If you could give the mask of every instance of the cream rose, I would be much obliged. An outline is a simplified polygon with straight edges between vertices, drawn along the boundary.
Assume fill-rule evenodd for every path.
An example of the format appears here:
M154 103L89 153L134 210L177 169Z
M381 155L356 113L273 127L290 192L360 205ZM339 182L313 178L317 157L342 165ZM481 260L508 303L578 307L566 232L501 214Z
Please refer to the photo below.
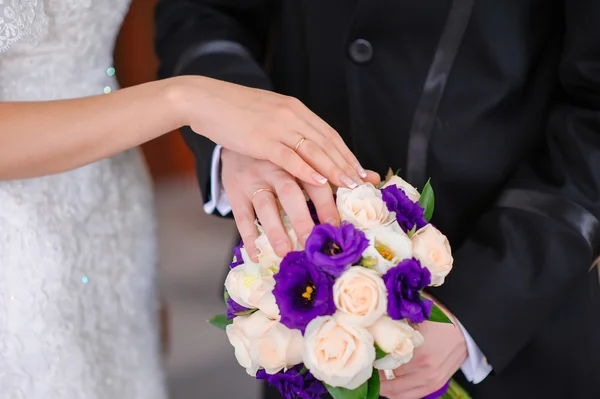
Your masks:
M427 225L417 231L412 238L413 248L413 254L421 263L425 267L431 272L431 286L439 286L443 284L447 275L449 274L453 266L453 258L450 245L446 237L437 229L431 225Z
M352 190L344 188L339 188L337 192L337 207L342 220L350 222L357 228L363 230L373 229L383 225L391 224L395 219L395 213L389 212L385 203L382 198L381 192L368 182Z
M300 331L289 329L277 321L271 319L260 310L249 316L240 316L233 319L233 323L226 327L227 336L235 351L235 355L238 362L251 376L255 376L259 368L264 368L267 373L274 374L285 368L290 368L302 362L303 338Z
M279 311L272 291L275 285L275 281L272 275L267 274L263 274L264 270L257 264L248 259L243 255L246 262L230 270L225 281L225 287L231 299L240 305L252 309L258 308L274 319L279 317Z
M305 332L303 359L305 365L316 378L331 386L349 389L356 389L371 377L375 358L374 339L365 328L346 323L342 320L333 316L321 316L314 319L309 323Z
M377 272L360 266L356 266L350 268L339 277L334 284L333 291L334 302L338 311L337 315L340 320L349 324L354 324L363 327L367 327L373 324L386 312L387 304L387 293L385 285L382 279Z
M393 176L383 185L382 189L389 186L394 185L403 191L413 202L417 202L420 198L420 194L416 188L398 176Z
M375 361L374 368L381 370L393 370L408 362L412 359L414 349L423 344L424 340L422 335L414 329L404 320L396 321L387 316L384 316L368 329L379 348L389 355Z
M369 245L363 253L363 257L361 263L366 267L372 268L381 274L385 274L389 269L396 266L400 261L413 257L413 245L411 240L405 232L398 226L396 221L392 225L380 227L376 229L365 231L365 235L369 240Z

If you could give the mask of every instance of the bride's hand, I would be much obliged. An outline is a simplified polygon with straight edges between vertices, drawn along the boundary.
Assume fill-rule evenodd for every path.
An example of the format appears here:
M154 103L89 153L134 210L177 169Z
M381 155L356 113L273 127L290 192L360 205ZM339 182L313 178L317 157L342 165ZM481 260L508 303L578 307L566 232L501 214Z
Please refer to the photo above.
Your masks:
M329 181L335 185L353 188L367 175L355 157L345 144L337 132L305 106L297 99L262 90L255 89L207 78L187 76L180 79L175 98L177 110L183 118L182 123L189 126L196 132L203 135L227 149L258 159L268 160L288 171L292 175L310 184L322 185Z

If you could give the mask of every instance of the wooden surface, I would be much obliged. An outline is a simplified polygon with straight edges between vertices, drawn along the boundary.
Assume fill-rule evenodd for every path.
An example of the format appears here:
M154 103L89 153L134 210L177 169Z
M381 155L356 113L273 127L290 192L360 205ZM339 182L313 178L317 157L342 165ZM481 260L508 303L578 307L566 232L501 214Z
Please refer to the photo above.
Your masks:
M151 81L156 79L157 61L153 50L154 28L154 7L157 0L133 0L128 14L125 19L115 47L115 68L121 87L127 87ZM178 132L172 132L142 146L152 174L155 179L159 179L175 175L190 174L194 172L194 162L192 154L187 148Z

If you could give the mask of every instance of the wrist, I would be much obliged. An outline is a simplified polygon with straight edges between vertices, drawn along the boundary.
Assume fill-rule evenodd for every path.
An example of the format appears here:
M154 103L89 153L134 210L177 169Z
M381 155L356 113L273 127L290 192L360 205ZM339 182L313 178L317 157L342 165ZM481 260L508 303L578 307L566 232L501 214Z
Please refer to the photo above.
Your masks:
M205 97L197 93L202 94L203 89L198 90L199 84L202 88L202 82L206 79L199 76L179 76L164 80L165 84L162 97L164 105L168 108L170 113L173 117L177 128L191 125L192 113L198 114L206 110L206 106L205 101L198 101Z

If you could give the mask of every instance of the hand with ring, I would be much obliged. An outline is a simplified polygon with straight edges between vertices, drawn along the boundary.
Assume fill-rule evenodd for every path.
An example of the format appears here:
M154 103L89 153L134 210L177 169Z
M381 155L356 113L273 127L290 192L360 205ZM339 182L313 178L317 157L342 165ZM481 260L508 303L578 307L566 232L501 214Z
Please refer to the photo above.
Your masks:
M306 183L316 186L324 186L328 181L337 186L353 188L362 183L361 179L366 177L366 173L337 132L297 99L272 92L250 88L207 78L196 77L197 79L186 81L186 89L179 92L179 97L189 95L190 89L197 81L207 99L199 103L196 97L178 102L178 110L185 115L198 115L183 121L195 131L205 136L229 150L258 159L270 161Z
M222 166L222 182L234 215L237 226L249 255L256 261L258 253L255 243L258 233L255 221L257 216L276 254L282 257L292 250L292 244L282 222L277 199L290 219L293 229L303 244L314 226L306 201L303 190L314 203L320 221L336 225L340 222L338 211L333 196L333 190L329 184L317 186L311 184L299 182L287 171L268 161L259 160L224 149L221 156ZM368 172L366 180L378 185L379 176L373 172Z

